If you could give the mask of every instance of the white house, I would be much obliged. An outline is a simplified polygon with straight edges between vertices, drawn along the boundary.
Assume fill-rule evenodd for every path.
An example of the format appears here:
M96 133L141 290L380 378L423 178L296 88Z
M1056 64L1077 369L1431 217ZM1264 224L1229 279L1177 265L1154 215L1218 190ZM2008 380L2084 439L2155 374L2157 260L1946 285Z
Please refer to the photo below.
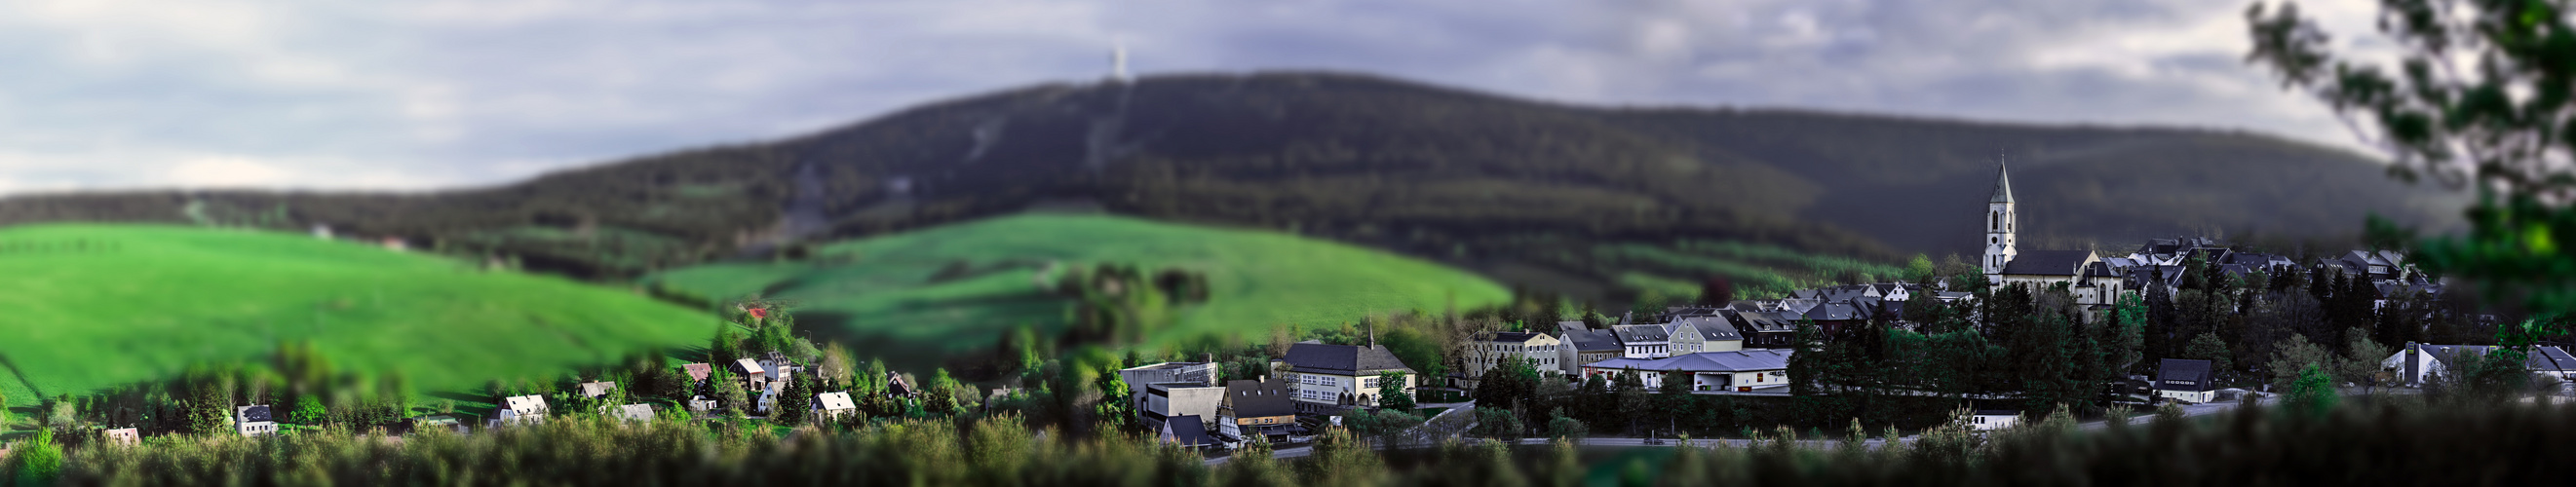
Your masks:
M505 397L493 421L493 425L543 424L548 407L542 396L536 395Z
M828 392L816 395L813 406L812 419L818 422L836 419L852 414L856 411L855 404L848 392Z
M1402 390L1412 394L1417 384L1418 372L1408 367L1382 345L1357 346L1345 345L1329 345L1313 341L1294 343L1284 358L1288 366L1286 377L1295 387L1299 413L1329 414L1355 407L1374 406L1380 387L1380 374L1387 372L1402 373Z
M2216 381L2212 364L2206 360L2168 358L2161 361L2154 387L2159 398L2174 400L2189 403L2206 403L2215 400Z
M233 419L238 433L247 437L267 436L276 434L278 430L271 408L266 405L238 406Z
M1611 332L1622 344L1625 358L1636 359L1654 359L1665 358L1671 356L1669 332L1660 325L1618 325L1611 327Z

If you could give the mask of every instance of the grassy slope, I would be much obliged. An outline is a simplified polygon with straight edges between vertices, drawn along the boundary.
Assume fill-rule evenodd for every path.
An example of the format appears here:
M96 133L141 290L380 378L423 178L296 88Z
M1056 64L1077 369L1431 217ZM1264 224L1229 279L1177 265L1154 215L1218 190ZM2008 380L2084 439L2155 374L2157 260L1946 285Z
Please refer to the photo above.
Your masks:
M472 388L495 377L552 376L571 366L602 361L647 346L693 346L712 330L712 317L625 292L600 289L552 277L480 271L455 261L286 234L157 226L47 225L0 229L0 303L0 354L44 394L52 395L153 378L202 362L263 359L282 340L311 340L326 357L341 367L374 372L398 371L423 390ZM33 396L17 377L0 377L13 403Z
M837 334L863 353L876 353L903 364L932 365L949 355L993 346L1000 330L1026 322L1050 330L1061 329L1069 302L1039 293L1034 280L1051 262L1080 265L1105 262L1158 267L1176 266L1204 272L1212 283L1209 303L1184 308L1170 337L1190 336L1201 332L1263 334L1275 324L1326 325L1355 320L1369 313L1399 310L1440 310L1452 304L1463 308L1503 302L1510 296L1504 287L1470 273L1378 251L1273 232L1217 229L1110 216L1033 214L1003 217L841 243L823 248L811 263L718 264L693 267L655 276L682 291L716 297L740 297L770 288L773 298L794 300L807 327ZM827 329L814 318L838 323L839 329Z

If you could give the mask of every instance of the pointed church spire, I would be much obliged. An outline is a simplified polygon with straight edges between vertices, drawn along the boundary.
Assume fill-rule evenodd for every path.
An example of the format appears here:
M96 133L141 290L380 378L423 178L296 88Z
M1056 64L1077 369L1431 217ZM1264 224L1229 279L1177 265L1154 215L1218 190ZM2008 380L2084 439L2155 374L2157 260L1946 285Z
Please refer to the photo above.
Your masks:
M1998 162L1998 176L1993 195L1990 199L1990 203L2015 203L2009 185L2008 172L2003 160L1999 155Z

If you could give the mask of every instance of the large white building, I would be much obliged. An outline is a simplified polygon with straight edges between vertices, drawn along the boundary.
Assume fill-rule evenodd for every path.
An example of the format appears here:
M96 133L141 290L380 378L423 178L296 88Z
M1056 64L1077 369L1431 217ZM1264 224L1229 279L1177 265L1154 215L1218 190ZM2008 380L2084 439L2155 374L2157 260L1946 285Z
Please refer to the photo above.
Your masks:
M1684 354L1659 359L1619 358L1583 365L1583 372L1588 377L1596 376L1615 381L1618 374L1633 371L1638 373L1645 387L1658 390L1666 380L1690 380L1690 390L1712 392L1720 391L1747 392L1788 386L1787 361L1794 351L1786 349L1748 349L1731 351Z
M1402 373L1401 389L1409 393L1415 393L1418 373L1408 367L1382 345L1359 346L1326 344L1309 341L1292 344L1283 360L1287 363L1286 379L1294 385L1299 413L1331 414L1355 407L1374 407L1379 394L1381 375L1386 372Z
M1479 379L1488 371L1498 366L1506 357L1520 357L1543 373L1560 370L1558 351L1562 348L1561 340L1545 333L1531 332L1497 332L1490 338L1469 343L1464 358L1465 371L1469 379Z

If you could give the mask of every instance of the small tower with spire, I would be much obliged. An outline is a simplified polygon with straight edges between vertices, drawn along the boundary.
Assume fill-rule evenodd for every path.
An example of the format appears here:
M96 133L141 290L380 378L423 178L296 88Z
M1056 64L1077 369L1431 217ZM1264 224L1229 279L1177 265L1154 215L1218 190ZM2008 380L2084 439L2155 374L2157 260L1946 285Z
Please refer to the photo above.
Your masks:
M2009 184L2008 172L2000 155L1998 161L1998 177L1988 204L1989 208L1986 230L1988 240L1981 264L1989 283L1999 283L2004 267L2016 256L2015 243L2015 220L2014 201Z

